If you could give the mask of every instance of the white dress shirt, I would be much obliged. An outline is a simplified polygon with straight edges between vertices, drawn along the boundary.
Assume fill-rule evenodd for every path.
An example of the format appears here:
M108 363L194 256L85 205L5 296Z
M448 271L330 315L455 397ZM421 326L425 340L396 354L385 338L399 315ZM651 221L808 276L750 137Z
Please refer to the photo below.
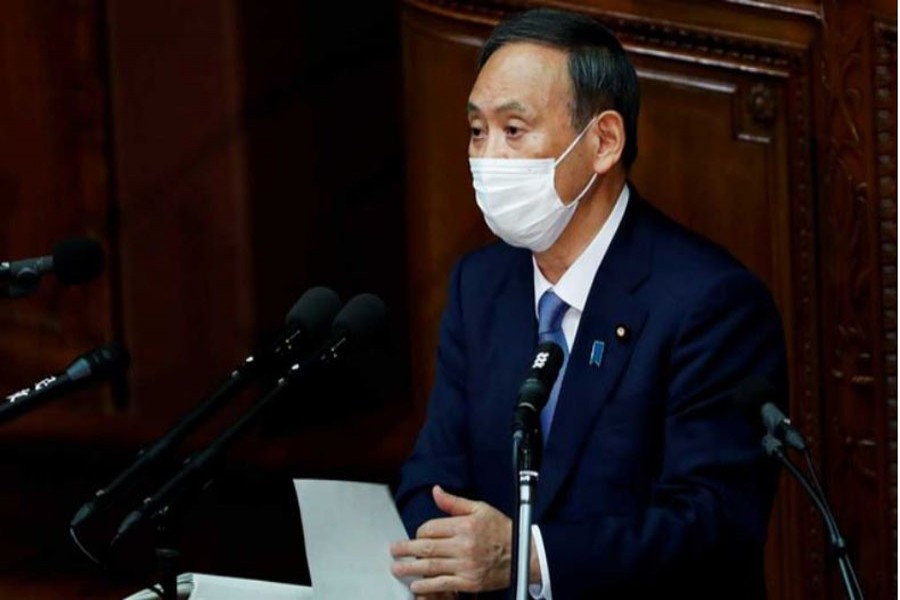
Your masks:
M538 315L538 304L541 297L547 290L552 289L569 307L562 321L563 334L570 351L573 347L578 328L595 275L604 258L624 215L630 195L628 186L625 185L606 221L589 245L566 271L554 286L544 276L533 257L535 315ZM547 560L539 525L532 525L532 533L540 566L542 585L532 584L529 588L530 595L535 599L552 600L551 582Z

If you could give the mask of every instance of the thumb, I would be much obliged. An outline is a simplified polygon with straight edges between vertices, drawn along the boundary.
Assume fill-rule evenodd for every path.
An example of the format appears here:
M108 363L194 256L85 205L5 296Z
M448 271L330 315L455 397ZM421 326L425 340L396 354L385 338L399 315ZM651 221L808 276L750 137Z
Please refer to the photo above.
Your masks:
M440 486L436 485L433 489L433 495L436 505L444 512L452 516L462 516L470 514L476 510L477 502L458 496L449 493L443 490Z

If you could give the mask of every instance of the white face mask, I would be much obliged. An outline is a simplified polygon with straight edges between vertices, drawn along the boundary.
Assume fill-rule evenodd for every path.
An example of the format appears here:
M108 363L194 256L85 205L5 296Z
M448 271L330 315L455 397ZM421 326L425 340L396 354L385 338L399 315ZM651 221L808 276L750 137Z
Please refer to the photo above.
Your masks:
M552 246L566 227L574 214L580 200L592 186L597 177L596 172L586 186L570 204L564 204L555 189L555 170L583 137L592 123L593 118L557 160L546 158L537 159L503 158L469 158L477 203L483 214L486 222L493 233L510 245L529 249L533 252L543 252Z

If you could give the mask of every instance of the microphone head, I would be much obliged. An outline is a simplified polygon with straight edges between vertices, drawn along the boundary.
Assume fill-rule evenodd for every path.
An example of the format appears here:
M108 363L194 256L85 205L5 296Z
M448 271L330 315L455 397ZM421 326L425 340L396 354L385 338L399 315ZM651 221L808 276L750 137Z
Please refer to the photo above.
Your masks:
M560 346L553 342L546 342L539 345L536 351L535 356L529 371L529 379L536 378L540 380L544 385L552 386L555 382L564 363L564 353Z
M97 379L105 379L114 377L125 372L130 365L130 356L128 352L121 344L113 342L94 349L82 355L71 364L66 371L71 380L76 381L88 378Z
M381 333L385 326L386 310L383 301L373 294L363 293L352 298L335 317L332 329L345 331L349 336L358 339L370 339Z
M309 289L296 302L287 315L285 323L289 326L299 326L308 335L308 339L320 340L326 336L341 306L341 302L337 294L331 289L322 286Z
M760 412L765 428L770 433L774 432L779 425L784 422L787 418L783 412L774 404L771 402L767 402L761 407Z
M519 407L526 406L534 413L540 412L547 402L564 362L564 354L560 346L552 342L546 342L538 346L526 379L519 388ZM517 414L515 426L519 418L517 408Z
M99 243L88 238L71 238L58 243L53 250L53 269L56 276L61 283L68 284L77 284L90 281L98 277L104 269L105 261L103 250Z

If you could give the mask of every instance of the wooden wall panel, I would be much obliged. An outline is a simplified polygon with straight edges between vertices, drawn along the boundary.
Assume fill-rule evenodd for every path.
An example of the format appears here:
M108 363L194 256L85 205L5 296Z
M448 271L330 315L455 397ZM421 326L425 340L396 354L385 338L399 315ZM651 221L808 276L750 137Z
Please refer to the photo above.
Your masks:
M109 171L107 163L107 113L97 30L102 6L97 2L88 0L65 3L4 2L0 8L0 215L0 255L4 261L50 254L54 244L66 237L89 235L114 252L114 241L109 226ZM39 293L26 299L0 299L0 314L0 390L12 391L66 367L75 356L111 339L114 323L111 303L115 274L113 268L98 281L74 288L61 287L51 276L46 277ZM85 407L73 406L73 410L97 410L96 401Z
M883 133L894 116L876 108L887 99L875 96L876 85L885 86L883 71L896 63L896 16L878 35L873 14L860 6L826 1L816 95L820 137L817 168L820 183L821 299L823 421L822 451L826 468L825 483L833 492L831 501L855 556L865 592L876 597L896 596L896 562L889 560L896 545L895 522L888 504L897 491L891 492L889 465L896 460L896 428L891 428L889 389L896 389L883 330L891 320L884 305L886 287L895 287L895 280L883 280L882 256L890 257L897 240L882 240L882 210L891 215L891 203L878 202L879 194L894 195L891 164L896 164L896 146L892 155L878 139L878 129ZM839 595L838 580L831 578L832 598Z
M887 472L887 479L881 482L890 509L885 517L893 540L897 539L897 290L897 70L897 30L895 25L888 22L876 21L874 25L874 85L876 162L874 172L877 182L879 202L881 261L881 299L883 315L883 344L884 394L886 401L885 419L880 426L880 433L886 441L887 455L883 457L887 464L879 467ZM897 547L895 543L883 556L885 573L890 574L888 594L897 592Z
M438 335L437 326L444 303L444 293L448 273L454 261L466 250L488 241L491 237L474 202L467 160L468 130L465 126L465 109L469 89L474 81L477 52L484 34L483 28L473 27L456 30L427 15L407 11L404 15L404 62L407 147L417 149L408 153L407 209L409 282L410 295L415 301L410 308L411 334L410 339L413 394L418 418L422 419L433 372Z
M131 374L131 414L155 418L162 427L203 394L240 359L253 340L253 289L251 278L249 230L240 106L242 99L239 25L232 4L214 1L137 3L108 1L118 217L122 257L122 309L126 343L132 348L134 363Z

